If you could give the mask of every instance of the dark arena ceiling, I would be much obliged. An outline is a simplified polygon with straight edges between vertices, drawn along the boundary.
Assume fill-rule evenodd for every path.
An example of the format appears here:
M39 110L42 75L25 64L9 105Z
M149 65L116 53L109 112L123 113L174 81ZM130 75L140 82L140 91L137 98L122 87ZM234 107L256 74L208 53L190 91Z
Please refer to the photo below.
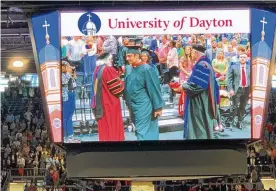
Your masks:
M207 7L211 9L218 6L218 1L199 1L193 0L195 1L76 1L5 1L1 1L1 71L19 75L25 73L35 73L36 71L32 49L28 26L28 18L30 18L32 14L47 12L55 10L79 10L103 8L113 9L127 7L128 9L132 7L132 9L149 7L158 8L174 7L192 8ZM247 6L266 9L274 11L276 10L276 0L272 0L270 1L220 1L219 4L223 7L249 7ZM16 71L12 66L12 62L16 57L22 58L26 63L24 68Z

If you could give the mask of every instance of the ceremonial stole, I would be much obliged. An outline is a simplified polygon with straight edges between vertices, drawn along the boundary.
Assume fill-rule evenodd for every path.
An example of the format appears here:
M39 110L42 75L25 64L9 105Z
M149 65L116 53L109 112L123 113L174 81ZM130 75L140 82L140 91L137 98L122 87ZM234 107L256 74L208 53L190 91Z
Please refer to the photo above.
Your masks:
M212 86L210 82L209 81L208 88L208 93L211 103L213 118L214 120L216 116L216 103L214 99L214 97L215 97L213 92L214 88ZM210 79L211 81L211 77L210 75Z
M185 94L184 107L184 139L187 139L188 137L188 118L189 112L188 112L190 101L189 97L186 95Z
M95 75L94 78L94 84L93 91L94 89L94 94L92 102L92 106L94 117L95 115L96 120L101 118L102 117L104 113L102 105L102 74L105 67L105 65L102 65L98 70Z
M208 88L208 93L211 103L213 118L214 120L216 117L216 110L217 104L218 104L220 100L219 99L219 87L216 80L214 71L210 69L209 81ZM213 79L214 83L211 83Z
M111 80L107 82L107 86L111 94L112 94L116 97L118 97L122 96L124 88L124 85L120 77L118 77L116 78Z

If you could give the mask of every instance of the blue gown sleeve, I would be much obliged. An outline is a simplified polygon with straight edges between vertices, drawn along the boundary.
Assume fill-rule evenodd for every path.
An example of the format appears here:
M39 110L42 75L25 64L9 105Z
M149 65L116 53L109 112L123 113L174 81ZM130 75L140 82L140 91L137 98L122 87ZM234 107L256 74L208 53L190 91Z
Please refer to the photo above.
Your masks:
M155 68L150 67L145 70L145 82L148 94L152 103L153 109L153 111L161 110L164 105L164 101L162 97L160 83L160 81L156 72L154 69Z
M193 83L185 83L183 84L182 85L182 86L184 90L184 92L188 95L186 96L193 97L194 97L200 94L206 90L201 87Z

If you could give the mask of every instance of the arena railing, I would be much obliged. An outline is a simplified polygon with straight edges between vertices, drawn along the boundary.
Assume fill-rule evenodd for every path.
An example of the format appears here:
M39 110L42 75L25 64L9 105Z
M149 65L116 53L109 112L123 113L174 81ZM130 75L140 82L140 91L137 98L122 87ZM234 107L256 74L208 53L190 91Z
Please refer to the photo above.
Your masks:
M77 184L73 184L75 185L66 185L66 190L73 191L80 190L78 191L89 190L93 190L93 185L92 187L85 185ZM62 190L60 189L64 186L52 187L54 186L36 186L36 188L40 190L45 190L43 189L48 190L46 189L50 190L54 190L52 189L58 190ZM116 186L105 186L105 189L102 191L116 191ZM128 191L130 190L130 186L121 186L121 191Z
M172 185L167 185L164 187L163 185L163 187L159 185L156 185L156 186L155 190L158 191L162 191L166 190L173 191L179 191L180 189L180 184L176 184ZM244 183L226 183L224 184L231 187L231 190L235 190L236 185L240 185ZM186 184L190 190L192 188L196 190L199 188L199 184ZM205 188L208 188L209 186L209 184L207 183L202 183L201 186ZM211 186L216 186L220 187L221 184L212 183ZM256 183L253 183L253 187L256 187ZM265 191L269 191L267 190L262 190ZM221 190L220 188L219 190Z
M266 165L248 165L248 172L251 173L253 167L255 167L258 172L263 176L269 176L273 178L275 178L276 168L275 170L275 165L273 164L268 164Z
M38 179L45 179L46 174L47 170L45 169L39 169L36 171L34 168L24 168L23 171L23 175L19 174L19 170L18 168L16 169L12 169L8 170L10 171L10 179L12 180L16 179L17 180L27 180L35 178ZM37 174L36 173L37 171Z

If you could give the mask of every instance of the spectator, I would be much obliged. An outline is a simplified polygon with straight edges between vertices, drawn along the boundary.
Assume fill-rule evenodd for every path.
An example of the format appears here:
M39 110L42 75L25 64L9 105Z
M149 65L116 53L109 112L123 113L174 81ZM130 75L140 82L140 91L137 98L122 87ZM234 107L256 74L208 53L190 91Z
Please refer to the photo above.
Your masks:
M245 188L247 191L251 191L253 188L253 184L251 183L252 182L247 179L245 183L244 184Z
M266 148L265 150L264 146L261 146L259 153L260 157L260 163L263 164L265 163L265 161L267 153Z
M44 123L44 119L43 114L41 114L39 119L38 122L38 126L41 127Z
M264 190L264 186L260 178L258 178L256 185L256 191L263 191Z
M14 130L16 126L16 124L13 120L10 126L10 131L14 131Z
M119 181L117 181L116 187L116 191L120 191L121 189L121 182Z
M53 159L50 153L48 153L48 155L45 161L46 165L46 170L47 170L51 167L53 163Z
M57 155L55 153L53 159L53 164L58 167L60 166L59 159Z
M45 180L46 186L53 186L53 181L51 176L51 172L50 171L46 171L46 175Z
M62 165L60 169L61 169L61 172L60 175L61 173L60 180L63 184L65 182L67 177L67 173L65 167Z
M53 170L50 171L52 178L54 186L54 188L57 188L58 187L59 179L59 173L56 167L54 167Z
M9 133L9 128L6 122L5 121L2 127L2 134L6 135L7 134Z
M34 176L38 176L38 168L39 164L38 160L38 156L36 156L34 162L33 160L33 164L34 170L33 168L34 171L33 172Z
M32 176L33 172L33 159L29 156L26 157L26 161L25 164L26 162L25 168L26 166L26 175L28 176Z
M267 163L271 164L272 160L272 150L269 146L267 149L267 157L266 155L267 158L266 159Z
M13 143L13 145L15 148L16 149L20 148L21 145L20 138L17 138Z
M37 189L34 183L32 181L31 184L28 189L28 191L37 191Z
M41 144L37 144L39 145L36 147L36 152L40 153L39 154L40 156L42 152L42 148Z
M251 172L251 178L253 183L256 183L259 177L258 176L258 172L257 172L255 167L253 167L253 170Z
M8 158L9 157L11 153L11 149L9 145L8 143L5 149L5 151L4 158Z
M7 116L7 120L6 120L9 126L14 120L14 116L10 111Z
M32 117L32 122L34 126L37 126L37 124L39 120L37 116L38 115L34 115L33 119Z
M30 152L30 147L26 144L28 143L24 143L22 151L23 151L23 155L24 157L28 157L28 156Z
M23 176L24 174L25 160L21 155L20 153L18 156L18 158L17 162L19 175Z
M25 111L24 117L26 121L27 124L30 124L31 122L31 120L33 115L28 109L26 113Z
M250 156L250 165L255 165L255 161L256 155L254 151L255 150L251 150L250 153L249 158Z
M268 138L270 140L273 130L273 126L272 123L269 122L268 124L267 122L266 129L268 132L269 133Z
M188 186L187 186L185 181L183 181L181 182L180 191L188 191L189 190ZM209 185L210 185L210 184L209 183ZM210 186L209 187L210 189Z

